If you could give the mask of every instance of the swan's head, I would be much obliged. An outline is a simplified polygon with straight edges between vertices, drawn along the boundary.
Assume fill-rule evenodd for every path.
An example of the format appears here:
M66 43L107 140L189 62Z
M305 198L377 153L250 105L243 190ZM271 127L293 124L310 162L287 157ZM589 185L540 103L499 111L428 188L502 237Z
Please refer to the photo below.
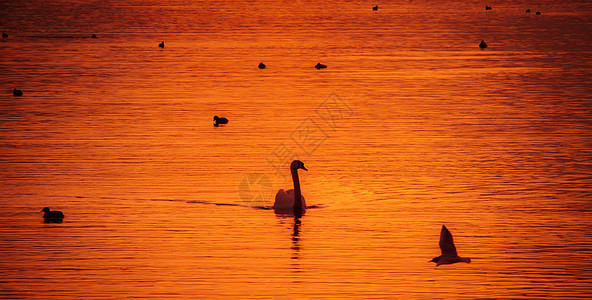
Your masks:
M298 160L294 160L291 164L291 170L304 169L302 170L308 171L304 165L304 163L302 161Z
M46 207L42 209L41 212L49 212L50 211L49 207Z
M213 118L213 120L218 120L219 118L216 114Z

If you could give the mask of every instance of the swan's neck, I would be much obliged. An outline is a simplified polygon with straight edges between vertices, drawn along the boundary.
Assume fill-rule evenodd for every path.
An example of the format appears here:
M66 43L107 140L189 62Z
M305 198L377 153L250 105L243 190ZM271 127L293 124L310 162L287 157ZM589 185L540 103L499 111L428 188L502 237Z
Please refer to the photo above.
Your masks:
M293 210L294 216L299 217L303 216L302 215L302 202L301 197L302 199L298 174L297 169L292 169L291 172L294 185L294 203Z

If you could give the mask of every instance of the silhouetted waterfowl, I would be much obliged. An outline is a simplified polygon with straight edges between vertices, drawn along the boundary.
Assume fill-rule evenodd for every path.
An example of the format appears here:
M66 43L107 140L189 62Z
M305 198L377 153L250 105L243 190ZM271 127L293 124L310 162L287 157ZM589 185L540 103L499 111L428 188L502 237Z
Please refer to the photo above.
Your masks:
M480 48L483 49L487 48L487 44L483 41L485 40L482 40L479 45Z
M22 91L15 88L13 90L13 96L22 96L23 94L23 92Z
M541 15L541 13L542 12L538 11L534 14L539 15Z
M93 38L97 38L96 34L94 34L90 37Z
M61 223L63 220L65 216L64 215L61 211L50 211L49 207L46 207L41 210L41 212L44 212L43 218L45 223Z
M468 258L463 258L458 256L456 248L454 244L452 235L448 229L443 225L441 231L439 245L442 254L439 256L434 258L429 262L435 262L437 266L444 264L451 264L459 262L463 262L470 263L472 259Z
M292 214L296 217L301 217L304 213L306 209L306 203L304 198L301 193L300 184L298 174L298 169L302 169L308 171L301 160L294 160L290 166L294 187L294 188L287 191L281 189L277 192L274 203L273 208L276 214Z
M485 9L488 10L492 10L492 7L488 6L486 6Z
M218 127L221 124L227 124L229 122L227 118L223 117L219 118L217 115L213 117L214 122L214 126Z
M260 62L260 64L258 66L259 69L265 69L266 67L266 65L262 62Z
M530 9L526 9L526 13L530 13L532 11Z
M9 35L4 32L2 32L2 36L3 38L7 38L8 36Z
M164 41L162 41L158 46L158 47L163 48L165 47Z
M377 5L373 7L372 6L372 10L377 11L378 10L378 6Z
M315 66L316 69L322 69L327 68L327 66L323 64L319 63L318 62Z

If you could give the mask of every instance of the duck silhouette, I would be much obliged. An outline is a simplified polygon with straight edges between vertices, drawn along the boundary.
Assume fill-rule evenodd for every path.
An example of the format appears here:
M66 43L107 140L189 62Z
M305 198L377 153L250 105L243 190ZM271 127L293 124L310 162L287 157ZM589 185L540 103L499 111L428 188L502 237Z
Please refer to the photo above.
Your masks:
M9 35L4 32L2 32L2 38L7 38L8 36Z
M266 65L262 62L260 62L260 64L258 66L259 69L265 69L266 67Z
M479 45L480 48L483 49L487 48L487 44L483 41L485 40L482 40Z
M222 124L228 124L229 120L227 118L223 117L218 117L217 115L213 117L214 125L216 127L217 127Z
M61 211L50 211L50 207L46 207L41 210L41 212L44 212L43 219L44 217L44 223L61 223L63 220L65 216L64 215Z
M164 41L163 41L157 46L164 49L165 47Z
M378 10L378 6L377 5L373 7L372 8L373 11L377 11Z
M23 94L22 90L21 90L14 88L13 91L13 96L23 96Z
M319 69L323 69L327 68L327 66L323 64L319 63L318 62L315 66L315 68L321 70Z
M458 256L456 248L454 244L452 235L448 229L443 225L441 231L439 245L442 254L432 259L430 262L435 262L437 266L444 264L451 264L459 262L463 262L470 263L472 259L468 258L465 258Z

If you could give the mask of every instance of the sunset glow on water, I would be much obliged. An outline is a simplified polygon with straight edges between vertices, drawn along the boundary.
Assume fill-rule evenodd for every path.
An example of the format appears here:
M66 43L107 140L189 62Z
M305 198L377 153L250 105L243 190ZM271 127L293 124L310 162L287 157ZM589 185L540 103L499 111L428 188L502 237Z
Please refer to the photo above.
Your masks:
M405 1L378 3L359 1L51 1L29 0L0 3L0 28L5 34L0 44L0 299L117 299L124 298L241 299L252 298L305 299L491 299L592 298L592 258L592 44L592 5L587 1L490 1ZM275 214L272 208L277 190L293 188L289 162L301 159L309 171L299 170L301 189L309 208L301 218ZM459 256L471 258L471 262L436 266L428 261L441 254L439 243L442 224L451 231ZM43 223L41 208L63 211L63 223ZM228 117L229 124L213 127L212 116ZM13 89L22 90L23 96L13 96ZM317 62L328 68L314 69ZM482 39L489 47L478 47Z

